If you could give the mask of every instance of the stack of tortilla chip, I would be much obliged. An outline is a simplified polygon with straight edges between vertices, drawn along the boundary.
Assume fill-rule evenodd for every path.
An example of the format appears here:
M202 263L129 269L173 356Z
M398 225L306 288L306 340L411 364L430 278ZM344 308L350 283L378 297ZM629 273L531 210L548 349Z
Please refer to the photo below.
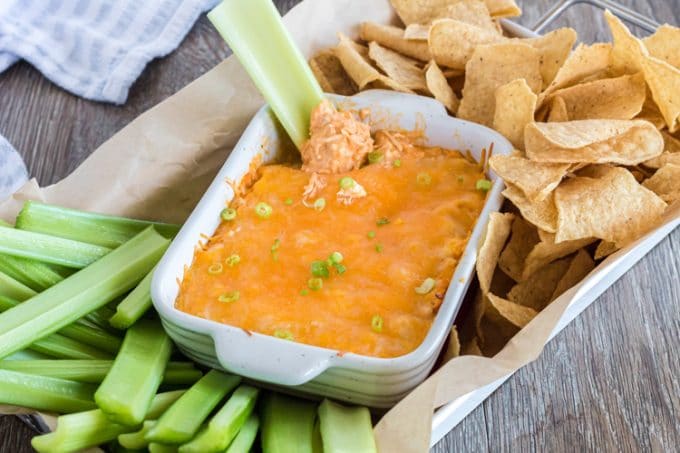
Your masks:
M513 0L390 0L404 27L362 23L358 42L340 34L339 46L321 52L309 61L324 91L348 95L367 89L381 88L430 96L440 101L452 115L494 128L516 147L514 154L490 156L488 165L507 184L503 195L510 201L509 212L492 214L478 255L477 268L480 289L461 329L460 346L457 333L451 337L450 351L492 355L554 299L583 279L600 260L637 239L657 225L670 205L680 200L680 29L666 24L644 40L634 37L620 20L605 12L614 42L575 46L576 32L566 27L532 39L518 39L503 35L498 19L521 14Z

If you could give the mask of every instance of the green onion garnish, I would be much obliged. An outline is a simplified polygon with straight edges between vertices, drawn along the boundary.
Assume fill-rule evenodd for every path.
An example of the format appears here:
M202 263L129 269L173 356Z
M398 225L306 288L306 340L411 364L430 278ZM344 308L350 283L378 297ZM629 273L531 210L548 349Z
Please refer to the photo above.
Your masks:
M383 154L377 151L373 151L368 153L368 160L370 164L374 164L380 162L383 158Z
M336 270L340 275L346 272L347 268L343 264L337 263L333 265L334 266Z
M463 183L465 180L464 176L460 175L462 176L458 176L457 179L459 183Z
M422 282L420 286L415 288L415 291L417 294L424 295L430 292L434 288L436 281L432 278L428 277Z
M313 208L317 211L321 211L325 208L326 204L326 202L325 198L319 198L315 200L313 204Z
M367 235L368 238L371 239L375 238L376 234L375 231L369 231Z
M292 205L293 203L293 202L292 198L286 198L284 202L287 205Z
M342 262L344 258L342 254L340 252L336 251L335 251L330 255L329 259L330 259L332 263L336 263L337 264Z
M226 208L222 210L220 214L221 218L225 221L229 221L233 220L237 217L237 213L236 209L232 208Z
M430 185L432 180L430 174L425 172L420 172L422 173L418 173L416 178L417 184L422 186L426 186Z
M350 189L355 185L355 181L350 177L344 177L339 180L339 185L341 189Z
M382 226L386 225L390 223L389 219L385 217L384 217L377 219L376 224L378 226Z
M401 161L402 160L398 159L393 162L393 166L396 168L399 168L401 165Z
M300 291L300 295L305 296L309 294L309 291L307 289L303 289Z
M327 278L329 277L329 272L328 263L324 261L313 261L311 265L311 272L314 277L318 277Z
M381 244L376 244L375 247L376 252L381 253L383 250L383 245Z
M272 207L266 203L262 202L260 202L256 204L255 209L256 214L261 218L265 219L269 217L271 217L270 216L272 212Z
M214 275L216 275L222 273L223 269L223 268L222 264L218 262L219 263L213 263L213 264L209 266L207 270L209 274Z
M276 262L278 259L278 250L280 246L281 241L277 238L274 242L270 249L272 257Z
M225 303L229 303L237 301L240 299L240 292L238 291L230 291L228 292L223 294L218 297L218 301Z
M378 333L382 332L384 322L382 317L379 315L375 315L372 317L371 324L372 330Z
M308 281L308 286L311 290L316 291L322 289L323 285L323 280L320 278L310 278Z
M294 341L294 337L292 333L286 330L276 330L273 335L277 338L292 341Z
M233 267L239 263L240 263L240 256L236 254L231 254L225 261L228 266Z
M486 179L478 179L476 183L476 189L482 191L486 192L492 188L492 182Z

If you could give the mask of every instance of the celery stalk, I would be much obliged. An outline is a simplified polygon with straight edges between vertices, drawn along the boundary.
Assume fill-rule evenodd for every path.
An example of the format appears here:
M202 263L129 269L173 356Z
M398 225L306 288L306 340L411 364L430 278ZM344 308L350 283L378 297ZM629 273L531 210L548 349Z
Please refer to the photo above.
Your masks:
M64 278L50 266L41 262L3 254L0 254L0 272L2 272L35 291L42 291L54 285Z
M159 322L148 320L141 320L133 325L127 332L121 348L109 372L95 394L95 400L100 408L114 421L127 425L135 425L141 423L150 406L154 396L159 387L172 350L172 343Z
M167 247L169 241L149 228L98 261L61 282L15 307L0 314L0 358L3 358L64 327L128 291L133 287L151 270Z
M162 235L167 238L173 238L180 229L178 225L138 220L93 213L46 204L28 200L24 205L16 220L16 228L29 231L44 233L60 237L111 248L115 248L124 243L151 225Z
M318 412L324 453L342 453L346 452L373 453L377 452L369 410L364 407L346 407L326 399L319 406Z
M149 421L144 421L143 426L140 430L135 432L122 434L118 436L118 443L124 447L130 449L146 449L148 445L148 442L145 438L146 435L151 428L157 421L147 420Z
M323 100L322 91L304 57L293 41L282 22L279 14L271 0L224 0L207 15L209 19L231 48L252 79L295 144L299 149L309 136L310 112Z
M118 329L127 329L139 319L143 316L146 311L152 306L152 302L150 293L151 283L154 271L150 271L144 278L118 305L116 309L116 313L109 319L109 323L114 327Z
M118 330L113 328L110 324L109 320L115 313L115 311L106 306L103 306L96 310L89 313L82 318L98 327L108 331L118 332Z
M275 393L271 393L265 396L262 412L262 423L261 440L263 453L313 453L313 434L317 408L315 403Z
M58 360L29 358L21 360L0 360L0 369L3 369L25 373L71 380L79 382L98 384L102 382L113 364L113 360ZM163 377L163 384L192 384L202 377L200 370L194 368L190 362L169 362Z
M54 333L31 344L29 347L32 350L57 359L89 360L104 359L109 359L113 358L110 354L56 333Z
M16 300L26 300L38 294L35 291L18 281L6 274L0 271L0 296L9 297Z
M39 233L12 228L0 227L0 252L13 256L31 259L47 263L61 265L72 268L79 269L85 267L110 252L110 248Z
M115 439L121 434L133 431L138 428L113 423L100 408L90 411L58 416L57 429L53 432L45 435L34 437L31 445L40 453L47 452L52 453L73 452L98 445ZM151 419L156 417L163 412L181 396L182 391L176 391L159 394L155 396L147 416Z
M222 408L215 414L206 427L191 441L181 446L179 450L180 453L195 453L222 452L228 447L239 431L253 410L259 391L258 389L247 385L241 385L234 392Z
M150 453L176 453L178 450L176 445L171 445L152 442L148 444L148 449Z
M6 370L0 370L0 404L15 405L34 409L64 413L86 410L96 407L92 398L95 389L92 385L60 379L33 375Z
M227 393L234 389L240 383L240 377L219 372L212 369L197 382L165 413L161 417L158 422L147 434L146 439L152 442L171 444L178 444L187 442L193 438L202 423Z
M259 420L256 414L252 413L242 426L234 440L225 451L225 453L249 453L251 450L255 440L259 427Z

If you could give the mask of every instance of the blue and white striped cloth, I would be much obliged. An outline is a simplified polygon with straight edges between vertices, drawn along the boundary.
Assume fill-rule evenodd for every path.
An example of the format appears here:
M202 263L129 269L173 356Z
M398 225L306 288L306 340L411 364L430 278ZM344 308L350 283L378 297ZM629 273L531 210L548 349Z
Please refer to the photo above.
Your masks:
M19 60L26 60L57 85L74 94L92 100L121 104L126 101L129 89L150 60L167 55L177 47L202 12L212 8L220 0L0 0L0 73ZM0 134L0 201L26 181L27 173L22 160L7 141Z

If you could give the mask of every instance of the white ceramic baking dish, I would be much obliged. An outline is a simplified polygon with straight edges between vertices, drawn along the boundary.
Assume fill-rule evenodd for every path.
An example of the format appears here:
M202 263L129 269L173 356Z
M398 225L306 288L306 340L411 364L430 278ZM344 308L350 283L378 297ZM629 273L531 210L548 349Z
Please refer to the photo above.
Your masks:
M206 236L212 236L219 223L219 213L234 195L229 181L239 181L249 170L252 161L259 156L264 164L277 162L283 132L277 126L269 109L265 107L256 114L229 157L158 265L153 279L151 291L154 304L168 333L185 354L200 363L271 385L287 387L290 391L331 397L373 407L391 407L426 378L434 364L449 332L473 273L477 246L490 213L500 209L502 185L493 174L489 175L494 184L431 328L423 343L415 351L403 356L389 359L364 356L292 342L256 333L250 334L239 328L194 316L175 309L174 303L178 293L178 281L183 278L184 267L192 263L195 246ZM371 109L372 129L396 127L406 130L423 129L428 144L461 150L469 150L476 160L482 159L482 150L492 147L495 154L508 154L512 149L511 144L498 133L479 125L450 117L440 103L430 98L373 89L351 97L332 96L333 100L342 107Z

